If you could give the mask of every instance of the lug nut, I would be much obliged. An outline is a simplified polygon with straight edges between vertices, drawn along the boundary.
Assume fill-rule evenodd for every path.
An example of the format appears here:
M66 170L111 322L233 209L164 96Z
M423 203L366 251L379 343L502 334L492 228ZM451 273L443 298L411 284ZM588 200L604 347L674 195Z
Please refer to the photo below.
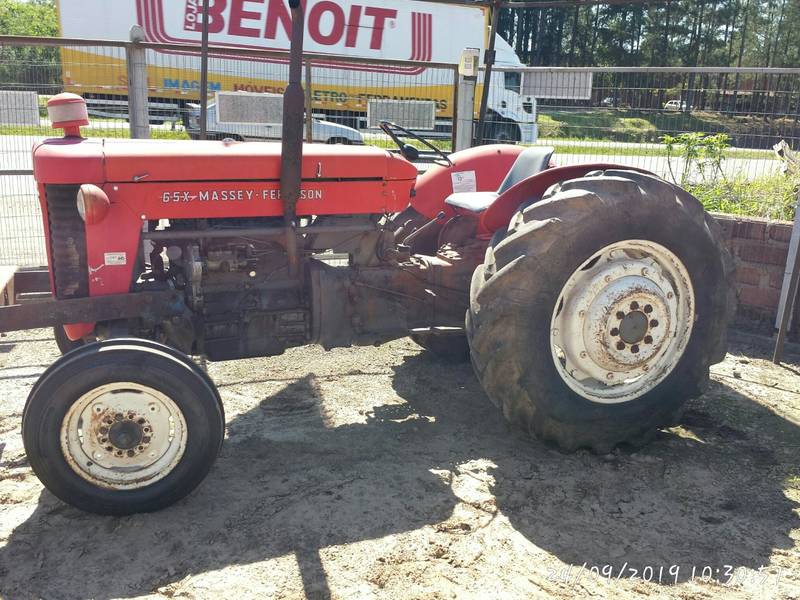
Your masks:
M654 319L652 319L649 324L652 328L658 327L659 323L658 320Z
M624 319L625 315L626 314L622 311L618 311L616 314L616 318L620 320Z
M644 308L644 312L648 314L652 312L653 309L651 305L647 304Z
M639 350L640 350L638 345L633 345L631 348L631 353L635 354L639 352Z
M608 373L607 374L607 379L609 379L609 380L614 378L614 374L610 372Z
M589 356L588 355L587 352L583 351L581 351L580 354L580 358L585 359Z
M638 310L639 306L638 302L634 301L630 303L630 309L633 311Z
M616 345L616 348L619 350L624 350L626 346L624 342L622 341L618 341Z
M614 336L618 336L619 334L619 329L617 328L612 328L610 332L611 335Z
M553 329L552 332L551 332L554 337L558 336L559 332L559 330L557 329Z
M645 335L644 342L647 344L652 344L653 340L652 336L648 335L646 337Z

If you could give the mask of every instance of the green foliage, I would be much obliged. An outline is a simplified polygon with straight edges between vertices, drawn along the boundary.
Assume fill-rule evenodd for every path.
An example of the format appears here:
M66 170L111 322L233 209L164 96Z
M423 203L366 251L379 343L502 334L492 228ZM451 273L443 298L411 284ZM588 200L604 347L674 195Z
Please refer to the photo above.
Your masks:
M661 141L665 145L670 173L674 182L685 187L694 168L700 173L703 182L716 182L719 177L724 179L725 175L722 169L722 163L726 156L726 152L730 145L729 136L724 133L709 135L697 132L690 132L674 136L667 134L661 136ZM677 179L673 170L673 160L677 157L681 159L679 163L682 167L680 179Z
M794 217L799 180L780 174L774 174L751 180L741 177L733 179L695 185L687 185L686 189L698 198L708 211L737 215L759 217L775 220L793 221Z
M122 120L108 122L102 126L81 129L84 137L98 138L130 138L129 122ZM63 131L54 129L48 126L24 126L0 125L0 136L26 136L49 137L59 137L63 136ZM151 139L166 139L171 140L190 139L184 128L173 130L151 128Z
M800 63L800 3L796 0L673 0L651 4L601 5L543 9L531 8L505 10L501 13L498 31L514 48L525 64L555 66L740 66L795 67Z
M540 137L571 139L591 139L624 142L658 142L660 138L659 132L681 132L726 133L736 146L750 146L763 140L776 131L790 130L792 124L786 119L772 119L768 122L758 116L740 115L729 115L711 111L673 112L661 112L627 109L606 109L555 110L548 107L540 107L538 118Z
M6 89L22 88L27 89L35 89L41 93L59 91L61 84L61 68L58 48L34 47L0 47L0 83ZM0 35L25 35L47 37L56 37L59 33L57 12L54 0L0 0Z

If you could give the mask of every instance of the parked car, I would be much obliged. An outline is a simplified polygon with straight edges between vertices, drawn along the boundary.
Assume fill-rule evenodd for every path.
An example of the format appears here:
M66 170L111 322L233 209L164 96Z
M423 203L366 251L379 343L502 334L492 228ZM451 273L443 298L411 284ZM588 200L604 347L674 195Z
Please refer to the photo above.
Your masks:
M683 111L687 110L687 105L685 101L677 100L668 100L664 106L664 110L673 111ZM689 107L690 110L693 107Z
M241 141L278 140L282 139L282 124L249 124L219 123L217 119L216 104L212 103L207 108L207 139L224 139L228 138ZM312 129L312 138L314 142L333 144L364 145L363 135L355 129L335 123L314 118ZM192 139L199 139L199 122L200 110L198 105L189 105L187 117L185 122L187 131Z

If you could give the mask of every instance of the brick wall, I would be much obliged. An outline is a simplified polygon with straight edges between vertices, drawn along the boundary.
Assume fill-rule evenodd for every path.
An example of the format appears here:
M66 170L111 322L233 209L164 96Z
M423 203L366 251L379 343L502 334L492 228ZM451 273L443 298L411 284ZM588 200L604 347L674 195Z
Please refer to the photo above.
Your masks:
M714 214L715 218L722 228L726 245L733 255L736 263L736 281L739 294L739 309L737 315L738 324L746 328L756 329L768 334L772 333L777 311L784 274L792 228L792 224L787 222L771 222L764 219L735 217L728 215ZM795 332L800 331L800 303L796 303L796 315L793 328Z

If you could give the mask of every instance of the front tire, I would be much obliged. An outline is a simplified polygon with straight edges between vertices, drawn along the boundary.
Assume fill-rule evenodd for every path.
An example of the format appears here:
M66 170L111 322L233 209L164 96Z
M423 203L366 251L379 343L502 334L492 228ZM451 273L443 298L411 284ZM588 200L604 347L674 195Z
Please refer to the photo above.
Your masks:
M76 340L71 340L67 335L62 325L56 325L54 328L54 338L61 354L65 354L75 349L85 346L87 342L83 338Z
M505 235L497 235L488 249L485 262L473 275L467 329L474 367L490 399L500 407L508 420L541 439L551 441L567 452L584 446L602 454L620 443L641 444L659 427L673 424L686 400L700 394L707 384L709 366L725 357L726 327L735 307L731 261L713 221L694 197L658 178L631 171L610 171L562 183L540 202L519 210Z
M122 515L161 509L188 495L205 478L219 451L224 435L224 414L219 396L209 377L187 357L170 348L154 342L134 339L115 339L85 346L61 358L48 368L33 388L23 412L22 432L25 449L32 468L44 485L56 496L79 509L100 514Z

